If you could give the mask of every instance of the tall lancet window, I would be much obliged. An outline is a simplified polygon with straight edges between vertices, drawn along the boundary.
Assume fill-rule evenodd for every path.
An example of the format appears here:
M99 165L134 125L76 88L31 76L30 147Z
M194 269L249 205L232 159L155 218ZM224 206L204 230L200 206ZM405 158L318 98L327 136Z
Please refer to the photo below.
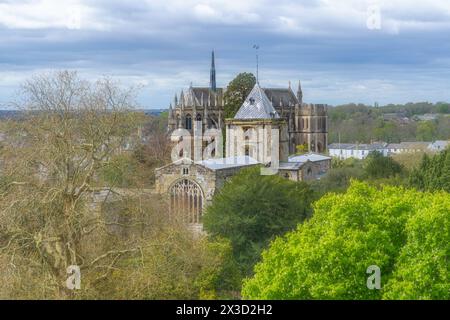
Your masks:
M187 114L189 115L186 115L185 122L185 129L190 130L192 129L192 119L191 115Z

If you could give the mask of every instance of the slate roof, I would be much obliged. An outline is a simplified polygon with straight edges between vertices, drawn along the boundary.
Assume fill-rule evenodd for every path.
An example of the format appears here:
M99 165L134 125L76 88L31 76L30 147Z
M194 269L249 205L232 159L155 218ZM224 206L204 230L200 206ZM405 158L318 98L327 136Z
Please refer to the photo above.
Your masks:
M386 148L389 149L414 149L412 150L421 149L425 149L432 143L428 142L400 142L402 143L398 143L388 144Z
M263 90L268 98L272 103L274 107L278 107L280 104L280 100L282 104L284 106L290 106L294 105L298 103L298 99L297 98L290 88L286 89L280 88L264 88Z
M386 148L387 144L385 143L360 144L338 143L333 143L328 146L328 149L332 149L353 150L378 150Z
M246 166L259 164L259 162L253 158L248 156L232 156L234 157L219 158L215 158L196 162L196 163L205 167L212 170L219 170Z
M208 106L208 101L210 98L209 106L213 107L217 107L222 106L223 102L223 89L217 87L216 92L212 92L209 87L190 87L186 92L182 92L180 96L180 103L184 102L186 106ZM217 106L216 103L216 95L217 97Z
M279 169L282 170L298 170L307 162L279 162Z
M257 83L252 90L244 102L235 116L234 119L272 119L281 118L277 112L259 84Z
M298 155L294 155L289 157L288 162L295 163L297 162L304 163L308 161L315 162L327 160L331 160L332 158L328 156L323 155L314 153L306 153L308 154Z
M443 150L450 146L450 141L437 140L428 146L429 149L434 150Z

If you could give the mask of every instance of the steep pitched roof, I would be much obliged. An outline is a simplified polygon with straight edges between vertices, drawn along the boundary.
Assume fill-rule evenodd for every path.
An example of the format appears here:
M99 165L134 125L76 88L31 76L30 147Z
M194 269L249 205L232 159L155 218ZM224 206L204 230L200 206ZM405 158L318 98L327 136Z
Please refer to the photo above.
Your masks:
M298 99L297 98L290 88L286 89L280 88L264 88L263 90L268 98L273 104L276 107L280 105L280 100L283 106L289 106L294 105L298 103Z
M277 112L274 108L271 102L257 82L254 87L242 105L237 113L234 118L237 119L267 119L280 118Z

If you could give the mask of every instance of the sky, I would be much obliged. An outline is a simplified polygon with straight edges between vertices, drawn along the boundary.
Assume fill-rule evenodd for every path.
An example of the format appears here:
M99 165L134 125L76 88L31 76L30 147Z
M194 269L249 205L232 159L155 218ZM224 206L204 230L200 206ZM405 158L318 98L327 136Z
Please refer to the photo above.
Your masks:
M372 104L450 101L450 0L178 0L0 0L0 107L7 108L10 101L14 100L21 83L36 74L60 70L77 70L82 77L93 80L103 76L112 77L125 86L137 86L141 88L138 100L143 108L167 108L175 94L188 86L208 86L211 50L215 50L218 86L225 86L240 72L256 72L254 43L259 45L260 86L287 88L290 81L295 89L301 79L305 102L336 105L350 102Z

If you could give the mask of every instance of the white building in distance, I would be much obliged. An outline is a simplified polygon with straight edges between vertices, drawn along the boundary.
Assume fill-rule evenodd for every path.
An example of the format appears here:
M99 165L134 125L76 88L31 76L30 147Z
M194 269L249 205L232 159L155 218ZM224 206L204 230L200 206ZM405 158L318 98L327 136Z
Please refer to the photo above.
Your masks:
M439 152L444 150L450 146L450 141L439 140L434 142L411 142L391 143L391 144L380 142L368 144L334 143L328 146L329 154L331 157L335 157L344 160L344 159L353 158L363 160L371 153L376 151L381 153L385 156L404 153L429 152Z

